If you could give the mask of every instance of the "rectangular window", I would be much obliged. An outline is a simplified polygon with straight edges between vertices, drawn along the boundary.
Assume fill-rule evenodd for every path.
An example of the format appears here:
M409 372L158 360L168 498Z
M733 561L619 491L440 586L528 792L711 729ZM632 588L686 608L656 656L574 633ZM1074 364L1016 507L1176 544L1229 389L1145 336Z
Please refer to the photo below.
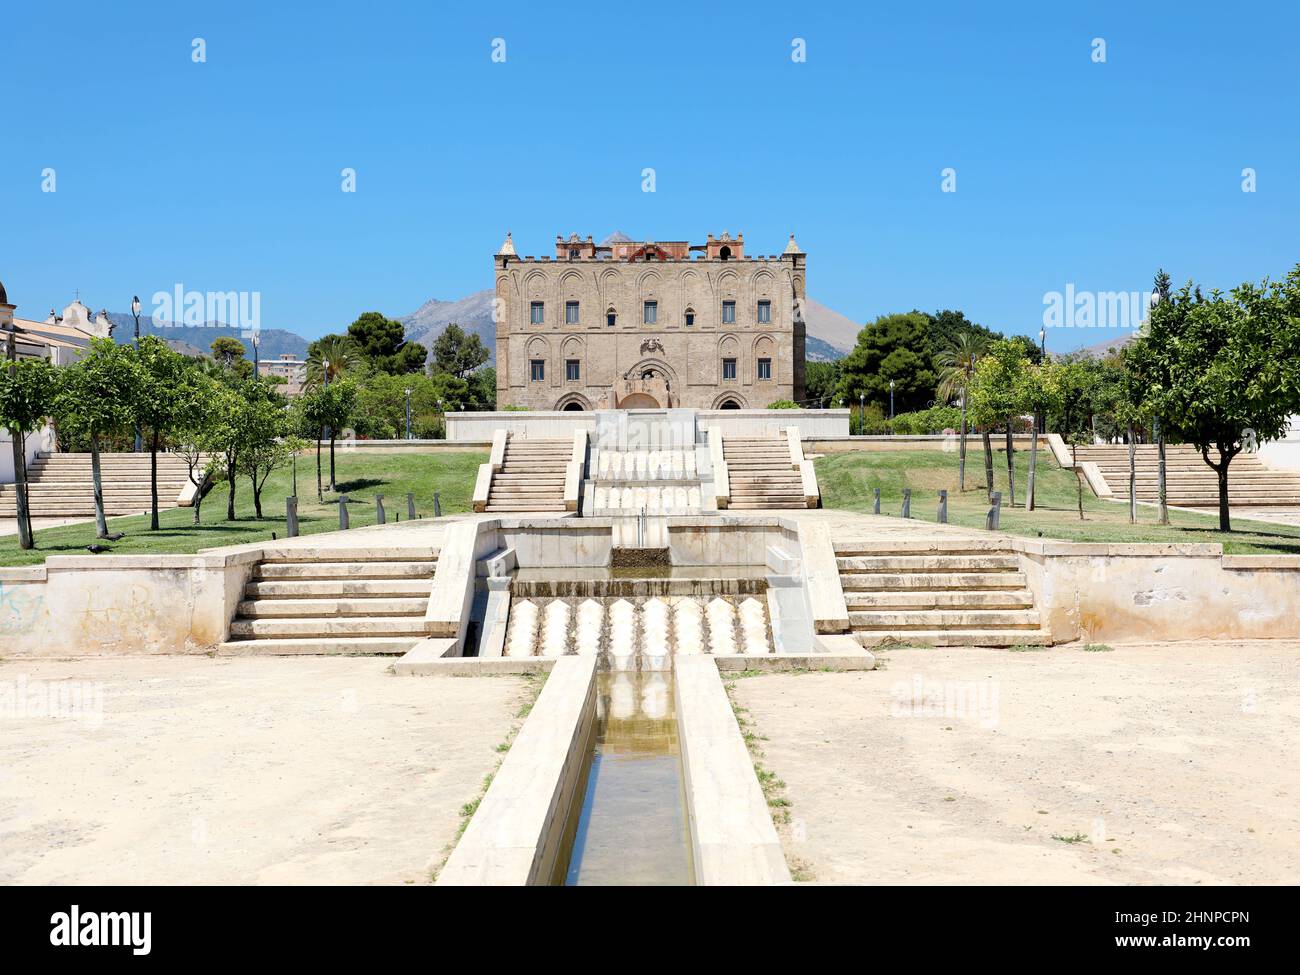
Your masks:
M614 327L616 324L616 312L611 311L606 314L607 326L610 327Z
M772 369L771 371L772 361L770 358L759 358L757 361L757 378L760 380L770 380L772 377Z
M531 381L536 382L543 382L545 379L545 362L541 359L530 360L530 371Z
M579 301L567 301L565 307L565 318L566 324L579 324Z
M576 359L568 359L566 362L566 381L571 382L578 382L580 378L580 362Z
M737 377L737 360L734 358L725 358L722 360L723 372L723 381L730 380L734 381Z
M533 301L530 305L530 320L532 324L544 324L544 302L540 301Z
M736 305L735 301L724 301L722 304L722 322L725 324L730 324L735 322L735 315Z
M770 323L771 319L771 305L769 300L760 300L757 304L757 322L761 324Z
M695 324L695 312L687 312L685 315L685 324L688 328Z
M643 320L644 324L655 324L657 321L657 301L650 300L644 302L644 315Z

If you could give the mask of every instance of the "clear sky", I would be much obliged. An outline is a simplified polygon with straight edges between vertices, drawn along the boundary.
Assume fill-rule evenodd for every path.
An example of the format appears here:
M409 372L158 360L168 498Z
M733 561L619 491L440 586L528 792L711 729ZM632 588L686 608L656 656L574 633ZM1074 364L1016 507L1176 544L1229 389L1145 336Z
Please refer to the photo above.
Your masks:
M1047 291L1144 291L1156 267L1218 287L1285 273L1300 257L1299 5L1295 3L1057 3L460 3L172 3L11 3L4 12L0 115L0 276L23 317L39 317L79 291L91 309L125 310L132 294L185 288L262 293L262 324L316 336L371 308L403 316L431 297L451 299L491 286L491 257L509 228L521 253L551 254L556 232L700 241L709 232L745 232L748 253L779 253L792 231L809 257L809 296L859 321L892 311L954 307L998 330L1037 334ZM1063 350L1105 339L1104 333L1050 333L1049 347ZM356 193L340 191L343 168L356 169ZM1257 192L1242 193L1242 169L1256 170ZM956 193L941 192L942 170L956 170ZM642 192L643 168L656 170L656 193ZM792 61L792 38L806 40L806 62ZM192 61L193 38L206 41L206 63ZM41 192L44 169L55 170L56 193ZM504 38L506 61L492 62L493 38ZM1094 38L1105 39L1105 63L1094 62Z

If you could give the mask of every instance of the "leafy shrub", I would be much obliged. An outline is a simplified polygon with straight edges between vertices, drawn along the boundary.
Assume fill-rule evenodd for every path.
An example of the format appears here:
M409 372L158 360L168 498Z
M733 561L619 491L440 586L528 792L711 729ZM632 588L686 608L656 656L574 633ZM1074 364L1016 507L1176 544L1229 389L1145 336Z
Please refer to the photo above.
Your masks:
M800 409L799 405L794 401L786 399L787 400L778 400L768 404L767 408L775 410L792 409Z
M961 422L961 410L950 406L936 406L925 410L896 414L892 425L893 433L900 435L916 435L941 434L947 429L959 431Z

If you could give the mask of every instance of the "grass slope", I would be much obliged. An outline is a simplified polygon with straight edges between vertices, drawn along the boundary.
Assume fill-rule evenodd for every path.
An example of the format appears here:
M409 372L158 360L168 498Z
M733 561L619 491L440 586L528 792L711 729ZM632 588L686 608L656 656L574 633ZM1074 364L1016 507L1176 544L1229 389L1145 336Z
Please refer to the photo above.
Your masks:
M375 495L383 493L389 521L406 518L406 493L414 492L417 514L426 517L433 515L433 494L438 490L443 515L469 511L478 466L488 459L486 454L474 452L459 453L370 455L340 451L335 456L339 491L348 495L350 524L359 527L376 523ZM273 531L285 538L285 498L292 493L290 469L274 471L262 492L264 520L255 519L251 486L246 478L238 479L236 495L236 521L225 521L227 489L224 481L209 491L201 506L202 525L193 526L193 508L174 508L160 512L160 530L150 532L148 515L109 518L109 532L126 532L124 539L110 545L115 554L189 554L205 548L269 540ZM0 537L0 565L40 564L50 554L86 554L85 547L95 542L95 526L92 522L36 531L36 549L22 552L14 535ZM303 536L338 529L337 496L326 489L324 505L316 501L314 451L298 457L299 526ZM328 479L328 454L323 457L323 475Z
M1035 511L1029 513L1023 507L1028 479L1029 453L1016 451L1016 507L1009 508L1005 451L994 451L995 489L1004 492L1000 528L1011 535L1091 542L1140 542L1221 543L1228 553L1300 554L1300 528L1248 520L1234 512L1234 532L1220 533L1216 516L1171 511L1171 526L1159 526L1155 506L1138 505L1138 524L1129 524L1127 504L1098 500L1084 484L1084 521L1078 518L1075 474L1058 466L1048 450L1039 449ZM881 488L883 514L899 515L904 488L912 488L911 517L936 522L939 489L949 490L949 523L983 529L988 506L984 485L983 452L978 439L968 445L965 493L958 492L958 455L956 450L908 450L842 453L823 456L815 462L824 507L871 512L874 488Z

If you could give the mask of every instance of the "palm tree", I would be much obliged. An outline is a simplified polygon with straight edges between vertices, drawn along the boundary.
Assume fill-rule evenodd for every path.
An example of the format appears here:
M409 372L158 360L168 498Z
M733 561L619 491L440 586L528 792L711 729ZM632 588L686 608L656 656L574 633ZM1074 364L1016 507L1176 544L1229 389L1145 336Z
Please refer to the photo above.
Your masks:
M349 336L334 334L325 336L311 344L306 362L306 388L311 389L339 379L357 366L360 361L360 357L354 342Z
M984 334L966 328L952 337L947 347L934 356L936 363L941 369L937 395L942 402L947 403L960 395L962 414L959 459L959 490L964 492L967 426L967 400L966 391L974 374L977 362L988 350L990 339Z

